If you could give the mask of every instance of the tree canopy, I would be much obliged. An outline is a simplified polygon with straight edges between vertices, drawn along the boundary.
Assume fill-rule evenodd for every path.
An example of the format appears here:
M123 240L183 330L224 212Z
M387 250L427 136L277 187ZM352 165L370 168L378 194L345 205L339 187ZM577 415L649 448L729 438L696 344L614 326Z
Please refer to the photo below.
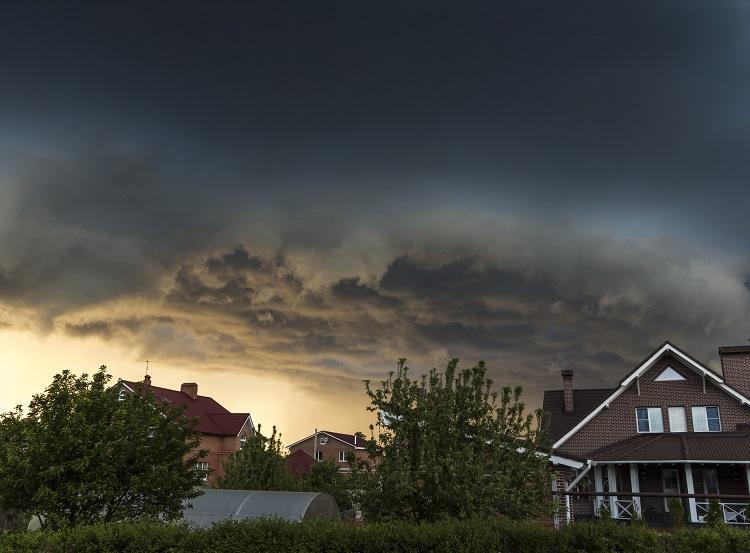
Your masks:
M95 374L76 376L67 370L57 374L44 392L34 396L25 415L19 405L14 411L0 415L0 507L39 515L43 526L53 528L89 523L154 518L172 519L180 516L184 500L195 497L205 474L194 468L196 462L206 454L198 449L199 437L192 429L196 421L182 416L182 409L160 402L145 388L118 398L119 388L108 384L111 378L103 365Z
M271 436L264 436L261 432L261 428L259 424L257 429L241 450L232 454L224 463L225 475L219 479L217 487L232 489L291 491L311 491L331 494L335 498L339 507L343 509L351 508L350 484L351 479L341 475L337 464L330 461L314 462L310 473L296 476L289 471L282 448L280 436L274 426Z
M370 403L369 410L377 413L377 424L371 427L374 436L366 442L369 459L358 463L355 472L361 494L361 507L366 517L373 519L408 519L418 521L431 521L449 518L460 519L499 515L519 519L542 515L550 510L549 490L550 478L547 457L538 453L544 437L542 411L526 413L525 405L521 400L522 388L504 387L499 393L494 391L484 363L459 371L457 359L450 361L442 374L435 369L418 379L410 378L406 360L402 358L394 372L376 388L367 381L366 388Z
M295 489L293 478L287 467L282 451L281 440L274 425L270 436L262 435L260 424L239 451L234 452L224 463L225 474L218 479L217 487L229 489L264 490L289 491Z

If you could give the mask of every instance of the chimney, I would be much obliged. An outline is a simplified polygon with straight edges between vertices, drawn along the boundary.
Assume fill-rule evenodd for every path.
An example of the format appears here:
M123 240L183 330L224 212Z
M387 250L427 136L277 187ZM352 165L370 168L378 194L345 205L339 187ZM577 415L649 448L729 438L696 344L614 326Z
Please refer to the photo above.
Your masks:
M198 386L197 383L182 383L180 391L195 400L197 397Z
M572 413L574 410L573 379L573 369L566 369L561 371L561 373L563 380L564 408L566 413Z
M151 385L151 379L150 375L146 374L144 377L143 382L143 386L146 387L150 387Z
M721 361L723 377L727 384L738 391L742 394L750 397L750 346L729 346L719 348L719 354Z

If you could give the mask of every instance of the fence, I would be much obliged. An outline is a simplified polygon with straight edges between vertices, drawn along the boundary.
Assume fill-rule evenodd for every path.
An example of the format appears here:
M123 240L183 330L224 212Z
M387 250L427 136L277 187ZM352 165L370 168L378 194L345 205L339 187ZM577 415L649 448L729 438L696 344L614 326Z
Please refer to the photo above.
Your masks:
M726 495L649 492L607 492L585 491L569 491L560 490L551 492L556 496L579 497L593 497L594 514L599 517L603 511L613 518L619 520L631 520L635 518L643 518L639 508L640 498L651 497L666 499L674 498L681 499L704 500L695 502L696 520L691 521L697 523L704 523L711 502L718 502L724 522L734 525L750 525L750 495ZM666 512L662 511L662 521L666 523ZM686 514L690 520L690 513Z

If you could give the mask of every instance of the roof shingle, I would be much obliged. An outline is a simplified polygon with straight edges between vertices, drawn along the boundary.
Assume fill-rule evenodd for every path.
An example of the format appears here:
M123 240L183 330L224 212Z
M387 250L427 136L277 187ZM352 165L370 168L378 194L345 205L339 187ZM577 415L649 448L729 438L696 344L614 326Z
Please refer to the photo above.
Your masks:
M195 399L180 391L151 385L150 390L161 400L176 406L185 406L184 416L198 419L195 431L205 434L224 436L237 436L249 416L249 413L231 413L211 397L198 395ZM143 384L139 382L121 381L132 390Z
M595 461L619 461L623 462L648 461L750 461L750 432L717 433L665 433L634 436L591 452L586 456Z
M548 437L553 443L564 435L606 399L614 391L611 389L574 389L574 411L570 413L565 413L563 390L549 390L544 392L543 408L549 417Z

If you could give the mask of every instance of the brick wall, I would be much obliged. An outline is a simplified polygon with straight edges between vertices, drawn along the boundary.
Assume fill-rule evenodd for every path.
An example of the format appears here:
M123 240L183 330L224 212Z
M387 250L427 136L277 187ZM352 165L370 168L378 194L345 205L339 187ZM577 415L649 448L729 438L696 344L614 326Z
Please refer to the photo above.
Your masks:
M353 452L357 458L361 458L367 454L362 450L355 450L354 447L332 437L318 433L318 440L317 451L322 452L322 460L333 462L343 469L350 469L349 462L339 462L339 454L342 451L347 452ZM290 454L301 449L314 458L314 453L315 449L314 442L314 437L310 438L297 444L290 448ZM321 443L321 438L327 438L326 443Z
M734 431L738 423L750 423L750 407L740 406L737 400L714 385L707 378L705 394L703 390L702 377L673 358L666 356L660 360L640 378L640 396L635 382L617 398L559 448L561 454L568 453L584 457L588 452L638 434L636 424L635 407L661 407L665 432L669 432L668 407L686 407L687 430L693 432L690 406L719 406L722 431ZM652 380L661 373L669 364L687 380L677 381L656 382Z
M720 353L723 375L726 383L746 396L750 396L750 348L726 348L727 350L738 349L748 350L749 351L729 352L724 352L725 348L720 348Z
M233 453L241 449L241 436L249 438L253 431L252 427L246 422L238 436L219 436L203 434L201 437L201 442L198 449L203 449L208 450L208 456L202 460L207 462L211 471L205 483L206 487L214 487L220 477L225 474L223 465L227 458Z

